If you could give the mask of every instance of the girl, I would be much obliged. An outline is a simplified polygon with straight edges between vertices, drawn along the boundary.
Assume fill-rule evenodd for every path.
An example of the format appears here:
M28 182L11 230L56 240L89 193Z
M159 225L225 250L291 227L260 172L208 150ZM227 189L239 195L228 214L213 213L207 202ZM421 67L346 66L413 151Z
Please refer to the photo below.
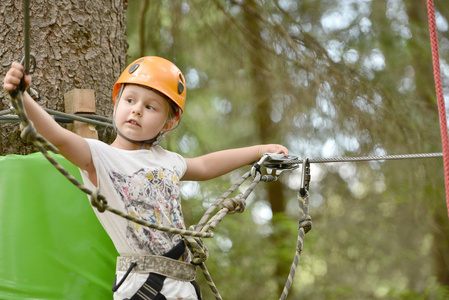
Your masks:
M97 140L85 139L61 127L25 92L23 98L27 114L39 133L56 146L64 157L80 168L85 185L92 189L98 188L111 206L150 222L170 227L185 228L180 201L180 180L208 180L222 175L260 159L264 153L281 153L288 157L288 150L280 145L270 144L220 151L194 158L186 158L162 148L158 144L180 119L183 112L186 96L186 88L184 76L174 64L162 58L149 56L138 59L128 66L113 87L114 115L113 120L118 134L111 146ZM101 213L95 210L99 220L112 240L120 256L117 265L114 299L202 299L194 281L194 269L189 263L189 256L181 236L150 229L129 221L109 212ZM14 62L4 78L4 90L8 92L16 90L23 78L28 88L31 82L31 76L25 76L22 64Z

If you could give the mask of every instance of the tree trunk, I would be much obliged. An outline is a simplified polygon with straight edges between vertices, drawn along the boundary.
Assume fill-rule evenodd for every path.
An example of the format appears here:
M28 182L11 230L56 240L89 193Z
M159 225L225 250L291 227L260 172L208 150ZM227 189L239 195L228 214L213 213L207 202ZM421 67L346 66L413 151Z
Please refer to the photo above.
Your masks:
M33 76L32 85L39 93L42 99L40 104L44 107L55 110L64 111L63 95L74 88L94 89L96 94L97 115L111 117L113 108L111 97L113 84L125 67L127 47L125 31L126 29L125 16L127 1L117 0L110 1L100 0L74 1L64 0L60 1L45 0L41 1L30 1L30 51L36 58L36 70ZM4 21L0 31L0 38L3 42L0 48L1 73L5 74L14 60L19 61L23 58L23 15L21 2L10 0L3 0L0 4L0 15ZM20 133L17 124L1 125L1 144L0 155L13 154L25 154L36 151L31 147L26 147L19 137ZM3 91L4 96L0 104L0 110L7 110L10 106L9 96ZM105 140L111 139L112 131L100 130L100 139Z
M423 103L423 108L427 110L428 122L434 122L423 128L435 128L433 132L438 133L436 121L438 118L438 109L436 101L435 86L433 75L430 38L429 33L427 12L425 3L417 0L411 0L406 2L411 23L412 34L415 36L427 36L429 43L422 45L416 42L419 39L412 39L410 48L412 52L413 64L421 72L416 72L416 94ZM449 226L447 212L444 195L444 189L440 189L441 192L436 194L440 197L433 198L435 202L432 206L432 216L433 254L434 269L439 283L444 286L449 286ZM424 149L424 151L441 151L441 147L436 149ZM428 138L429 132L423 130L422 135ZM435 134L435 139L437 142L440 138L440 134Z
M273 99L272 88L270 88L270 80L264 75L270 72L265 72L268 68L264 50L262 52L260 45L264 43L260 37L262 30L260 11L254 1L249 1L242 5L246 27L249 31L247 36L250 61L250 77L252 81L252 85L255 107L255 116L258 126L259 140L263 143L280 143L275 140L277 128L276 124L272 122L270 117L271 107L271 100ZM285 211L285 199L281 182L277 181L266 185L268 199L275 218L273 218L273 233L270 237L272 245L282 245L285 238L285 232L282 228L282 224L277 224L276 220L278 215L284 215ZM278 287L278 294L281 294L285 283L285 279L288 274L291 261L279 259L276 263L275 276Z

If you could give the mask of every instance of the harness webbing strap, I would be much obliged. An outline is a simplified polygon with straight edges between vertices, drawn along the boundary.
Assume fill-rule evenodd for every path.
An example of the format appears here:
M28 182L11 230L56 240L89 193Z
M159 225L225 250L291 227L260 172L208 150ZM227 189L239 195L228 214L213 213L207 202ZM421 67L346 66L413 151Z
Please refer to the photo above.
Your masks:
M135 295L128 300L166 300L165 296L160 293L162 289L166 276L159 274L151 272L148 277L146 281L141 288L137 291ZM178 260L185 252L185 244L183 240L165 254L164 253L164 257L174 260ZM195 281L191 281L197 293L198 299L201 299L201 295L199 291L198 286Z
M166 297L160 293L162 289L164 281L166 277L155 273L150 273L150 274L146 281L143 285L130 300L166 300Z
M195 280L196 268L193 264L179 260L172 259L164 256L145 255L143 256L121 256L117 258L117 262L116 271L124 272L129 270L130 266L133 265L132 271L136 273L155 273L179 280L186 281L190 281Z

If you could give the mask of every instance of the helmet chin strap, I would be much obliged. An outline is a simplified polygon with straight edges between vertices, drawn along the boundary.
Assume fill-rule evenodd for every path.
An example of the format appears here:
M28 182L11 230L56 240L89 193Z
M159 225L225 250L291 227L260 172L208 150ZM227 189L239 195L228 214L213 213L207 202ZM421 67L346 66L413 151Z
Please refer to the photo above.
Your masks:
M162 132L155 137L156 138L145 140L134 140L127 137L122 133L119 131L117 127L115 121L115 117L114 120L114 127L118 135L127 141L136 144L142 144L140 149L145 149L145 145L148 144L151 146L155 146L159 144L164 138L165 136L165 132Z
M178 127L181 120L181 117L179 113L179 119L176 126L175 127L165 131L162 131L154 138L146 140L134 140L127 137L122 133L119 130L116 125L115 118L115 113L114 111L113 120L113 125L118 135L127 141L136 144L142 144L140 148L141 149L145 149L145 145L148 144L151 146L155 146L159 144L164 138L166 133L177 128ZM123 92L125 84L122 84L120 90L118 98L116 103L116 107L118 107L119 102Z

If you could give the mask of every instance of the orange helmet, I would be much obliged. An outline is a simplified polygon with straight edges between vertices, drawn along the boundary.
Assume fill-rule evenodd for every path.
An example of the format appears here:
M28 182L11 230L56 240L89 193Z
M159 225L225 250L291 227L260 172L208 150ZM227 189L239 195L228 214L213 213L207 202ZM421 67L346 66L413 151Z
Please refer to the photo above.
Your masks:
M123 72L113 87L113 100L116 104L116 98L123 84L137 84L151 88L163 94L173 101L180 109L182 115L186 97L186 88L184 76L177 66L171 62L163 58L154 56L147 56L138 59L131 63Z

